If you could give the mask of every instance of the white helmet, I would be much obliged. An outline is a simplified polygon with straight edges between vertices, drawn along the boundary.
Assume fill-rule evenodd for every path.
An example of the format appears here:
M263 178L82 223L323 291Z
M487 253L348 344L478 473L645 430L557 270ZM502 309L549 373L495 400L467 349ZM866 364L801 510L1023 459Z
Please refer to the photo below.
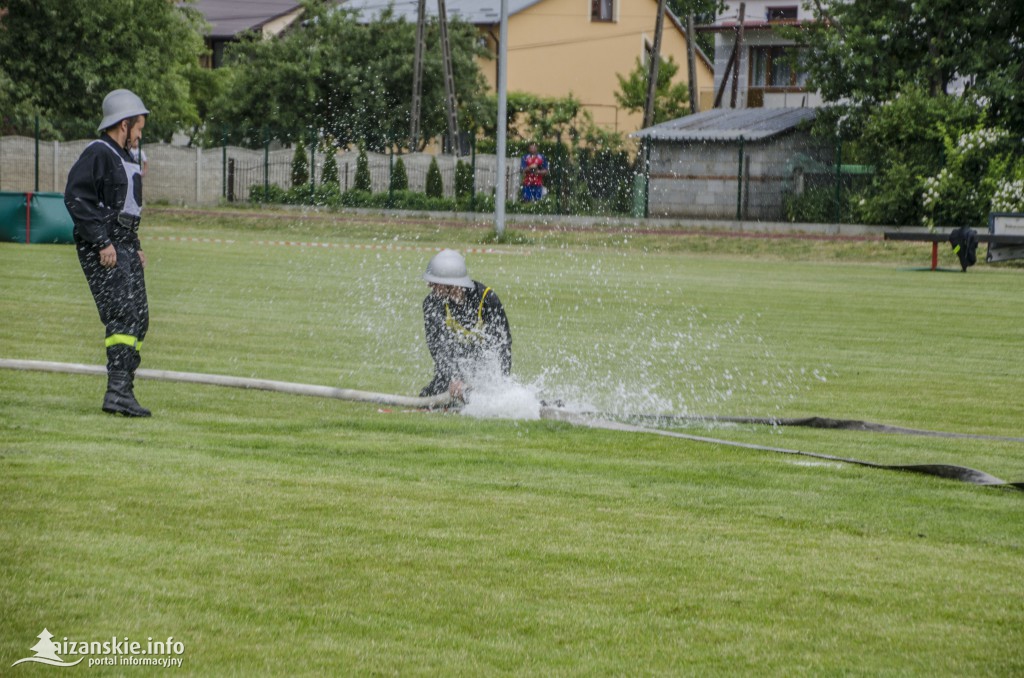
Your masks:
M140 115L148 115L150 112L137 95L126 89L118 89L110 92L104 99L102 105L103 117L97 130L100 133L123 120Z
M475 285L472 279L468 277L465 259L460 253L450 249L444 249L433 257L428 264L426 271L422 276L425 281L436 284L463 287L472 289Z

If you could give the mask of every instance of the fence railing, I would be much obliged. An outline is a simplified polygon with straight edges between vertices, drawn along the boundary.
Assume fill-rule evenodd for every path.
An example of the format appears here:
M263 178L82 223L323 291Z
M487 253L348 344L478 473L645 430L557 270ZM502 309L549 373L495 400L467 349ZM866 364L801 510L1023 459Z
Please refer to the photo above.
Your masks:
M840 165L840 149L812 148L810 143L746 144L664 145L650 155L648 173L637 181L629 158L613 152L579 152L570 158L562 147L555 147L548 155L551 171L545 182L551 196L543 204L516 206L556 214L621 214L747 220L843 221L850 217L845 194L857 184L870 180L869 169ZM272 186L291 189L294 149L225 146L202 149L153 142L144 146L148 161L144 190L147 204L215 205L225 201L248 201L254 189ZM0 136L0 191L63 192L68 172L89 141L41 141L30 137ZM367 153L372 193L388 193L395 159L402 157L410 191L424 193L429 165L436 158L442 179L444 198L455 198L456 163L460 160L472 167L476 195L492 196L498 180L496 155L478 154L461 158L449 155ZM351 150L336 153L339 193L354 187L358 153ZM511 202L519 200L521 180L519 157L506 161L506 194ZM313 186L323 186L325 153L307 153ZM786 203L797 197L796 208Z
M226 199L248 200L252 187L268 185L291 188L293 149L257 150L231 146L209 149L191 148L159 143L144 145L148 163L144 185L146 202L203 205L216 204ZM68 172L90 140L65 142L36 140L28 137L9 136L0 138L0 191L63 192ZM477 192L491 194L496 184L496 155L476 155L474 165L474 184ZM433 156L417 153L402 156L411 190L421 192L425 190L427 172ZM388 191L393 158L387 154L367 153L373 193ZM349 151L336 154L340 190L349 190L354 183L358 153ZM458 157L440 154L436 159L441 173L445 198L455 195L455 168ZM516 196L520 178L517 158L506 162L506 189L510 198ZM325 156L321 151L313 156L312 183L322 184ZM462 162L472 162L467 156Z

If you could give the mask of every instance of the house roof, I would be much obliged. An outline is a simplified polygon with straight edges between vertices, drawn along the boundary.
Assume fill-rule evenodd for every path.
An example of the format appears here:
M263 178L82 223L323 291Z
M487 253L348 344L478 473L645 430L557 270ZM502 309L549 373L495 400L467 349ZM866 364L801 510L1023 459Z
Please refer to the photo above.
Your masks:
M635 132L631 137L670 141L738 141L741 137L748 141L763 140L793 129L800 123L815 118L816 110L812 108L750 108L746 109L715 109L661 123Z
M449 19L458 19L467 23L488 25L500 23L500 0L446 0L446 11ZM415 23L417 19L417 0L343 0L340 7L357 11L372 18L391 6L396 16ZM508 12L510 16L518 13L543 0L508 0ZM427 1L426 12L428 16L437 16L437 2Z
M293 0L197 0L195 6L211 25L209 33L209 38L222 39L235 37L250 30L258 30L268 23L292 12L301 7L300 3Z

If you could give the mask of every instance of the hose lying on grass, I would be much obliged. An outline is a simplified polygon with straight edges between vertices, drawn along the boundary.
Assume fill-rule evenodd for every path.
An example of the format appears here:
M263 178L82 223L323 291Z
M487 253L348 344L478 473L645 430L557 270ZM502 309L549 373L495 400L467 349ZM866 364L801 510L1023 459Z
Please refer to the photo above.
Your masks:
M1024 491L1024 482L1007 482L987 473L966 467L942 464L890 465L810 452L738 442L622 423L600 418L591 414L576 413L555 407L541 407L541 418L562 421L576 425L607 430L651 434L677 438L692 441L755 450L802 456L880 469L914 472L986 486L1002 486ZM279 381L196 373L140 369L136 376L143 379L271 391L283 393L415 408L434 408L445 407L453 403L447 394L430 397L412 397ZM26 360L0 359L0 368L91 375L107 375L105 366ZM918 435L943 434L913 429L901 429L862 422L854 422L867 425L863 427L847 426L853 429L904 433ZM773 424L788 420L710 418L703 421L721 421ZM1019 439L1001 439L1015 441Z
M138 369L136 378L151 380L210 385L277 392L298 395L331 398L350 401L374 403L399 407L434 408L448 406L452 398L446 394L430 397L412 397L279 381L197 373L147 369ZM107 376L105 366L26 360L14 360L0 359L0 368L54 372L74 374Z
M591 418L572 413L546 408L541 413L542 418L562 420L578 425L601 429L652 434L683 439L693 441L761 451L803 456L879 469L905 471L937 476L980 485L993 486L1004 486L1024 491L1024 482L1008 482L982 471L956 465L936 464L890 465L818 453L745 443L689 434L673 431L639 426L606 420Z
M710 424L726 423L792 427L802 427L824 429L859 431L955 439L969 439L1024 443L1024 438L925 430L900 427L860 420L838 419L817 416L798 418L776 418L754 417L656 415L644 415L633 418L639 421L650 422L654 425L668 426L693 423Z

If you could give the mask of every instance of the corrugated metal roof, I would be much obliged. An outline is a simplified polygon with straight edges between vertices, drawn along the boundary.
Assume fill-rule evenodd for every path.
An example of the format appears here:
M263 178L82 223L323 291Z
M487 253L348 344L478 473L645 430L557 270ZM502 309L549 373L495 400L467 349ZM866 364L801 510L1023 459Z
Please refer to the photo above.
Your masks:
M746 140L761 140L786 132L804 121L814 119L817 109L809 108L751 108L747 109L716 109L668 121L633 133L632 137L671 141L738 141L741 136Z
M213 38L232 38L250 30L260 29L268 22L291 12L302 6L295 0L197 0L194 7L201 12L211 26L209 36Z
M473 24L498 24L500 19L500 0L446 0L446 11L449 19L456 19ZM393 8L396 17L402 17L411 22L415 22L417 18L417 0L343 0L341 7L358 11L366 18L372 19L390 6ZM508 0L508 12L512 16L543 0ZM428 1L426 5L427 16L437 16L437 3Z

